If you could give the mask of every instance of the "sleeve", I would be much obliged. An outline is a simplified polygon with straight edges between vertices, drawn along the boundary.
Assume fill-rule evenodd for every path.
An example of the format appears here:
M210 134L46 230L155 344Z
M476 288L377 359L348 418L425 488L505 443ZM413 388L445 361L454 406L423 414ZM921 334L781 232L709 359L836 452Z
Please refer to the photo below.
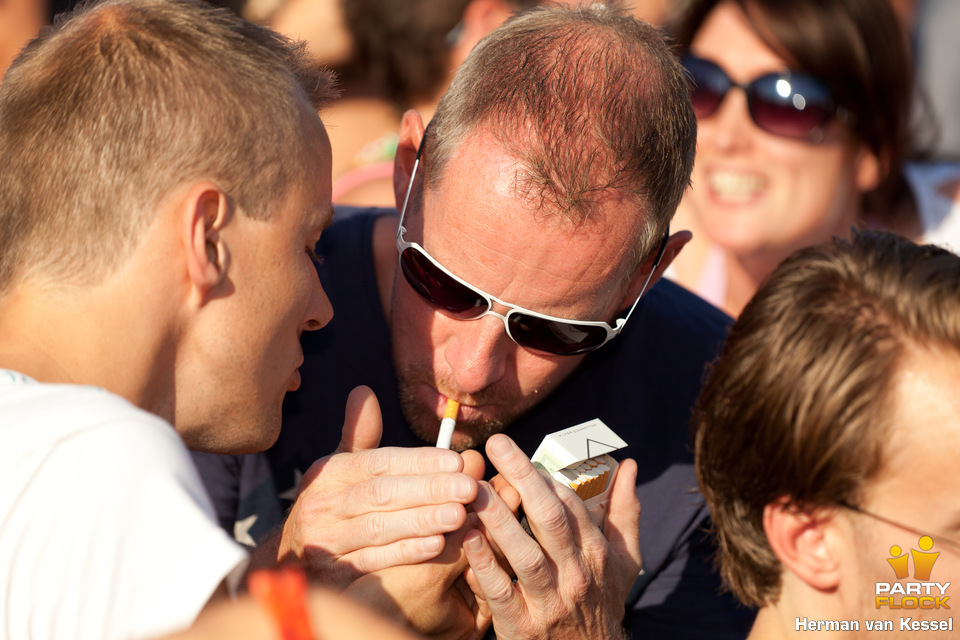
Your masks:
M171 425L144 412L131 412L129 416L88 427L56 442L37 463L16 507L5 523L7 542L16 549L7 578L17 589L9 589L8 611L17 619L6 621L12 637L127 639L155 637L189 626L222 581L243 566L247 554L218 528L211 505L183 443Z

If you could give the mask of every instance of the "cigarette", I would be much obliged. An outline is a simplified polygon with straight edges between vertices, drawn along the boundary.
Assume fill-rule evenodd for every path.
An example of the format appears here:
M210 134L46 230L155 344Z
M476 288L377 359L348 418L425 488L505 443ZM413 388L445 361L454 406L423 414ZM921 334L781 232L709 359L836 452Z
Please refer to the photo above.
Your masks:
M459 402L452 399L448 399L446 405L444 416L441 422L436 447L450 449L452 438L454 431L459 410Z

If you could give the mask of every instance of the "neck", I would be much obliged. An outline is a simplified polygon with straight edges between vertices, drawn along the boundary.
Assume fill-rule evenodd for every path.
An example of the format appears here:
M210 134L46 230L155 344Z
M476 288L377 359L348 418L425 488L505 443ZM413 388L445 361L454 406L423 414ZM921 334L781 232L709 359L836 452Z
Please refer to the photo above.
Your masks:
M148 299L158 295L141 296L126 286L119 289L111 278L108 284L95 286L29 285L20 286L0 300L0 367L16 370L41 382L93 385L121 396L142 408L172 420L172 374L175 349L168 335L162 332L161 309L149 305ZM139 290L146 291L150 287L140 283Z
M727 251L726 256L727 285L726 298L723 310L736 319L756 292L760 284L779 263L778 256L768 256L755 254L749 255L738 255Z

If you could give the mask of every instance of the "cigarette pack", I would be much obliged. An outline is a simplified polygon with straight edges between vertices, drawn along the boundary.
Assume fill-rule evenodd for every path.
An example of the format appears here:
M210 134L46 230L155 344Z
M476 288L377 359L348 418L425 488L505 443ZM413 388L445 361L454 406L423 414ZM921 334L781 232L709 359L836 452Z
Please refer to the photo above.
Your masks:
M619 463L609 453L624 447L628 444L599 419L594 419L546 436L531 459L535 467L558 481L571 487L585 503L594 523L601 527L607 509L610 487Z

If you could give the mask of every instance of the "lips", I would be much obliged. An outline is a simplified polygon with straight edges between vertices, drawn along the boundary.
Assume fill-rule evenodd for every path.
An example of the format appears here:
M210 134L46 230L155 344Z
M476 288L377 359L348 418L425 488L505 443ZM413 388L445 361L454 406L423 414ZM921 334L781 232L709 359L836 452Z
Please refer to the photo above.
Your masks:
M707 178L708 184L712 194L716 199L731 203L746 203L758 195L766 185L766 179L758 174L750 172L723 170L715 170L708 173Z

